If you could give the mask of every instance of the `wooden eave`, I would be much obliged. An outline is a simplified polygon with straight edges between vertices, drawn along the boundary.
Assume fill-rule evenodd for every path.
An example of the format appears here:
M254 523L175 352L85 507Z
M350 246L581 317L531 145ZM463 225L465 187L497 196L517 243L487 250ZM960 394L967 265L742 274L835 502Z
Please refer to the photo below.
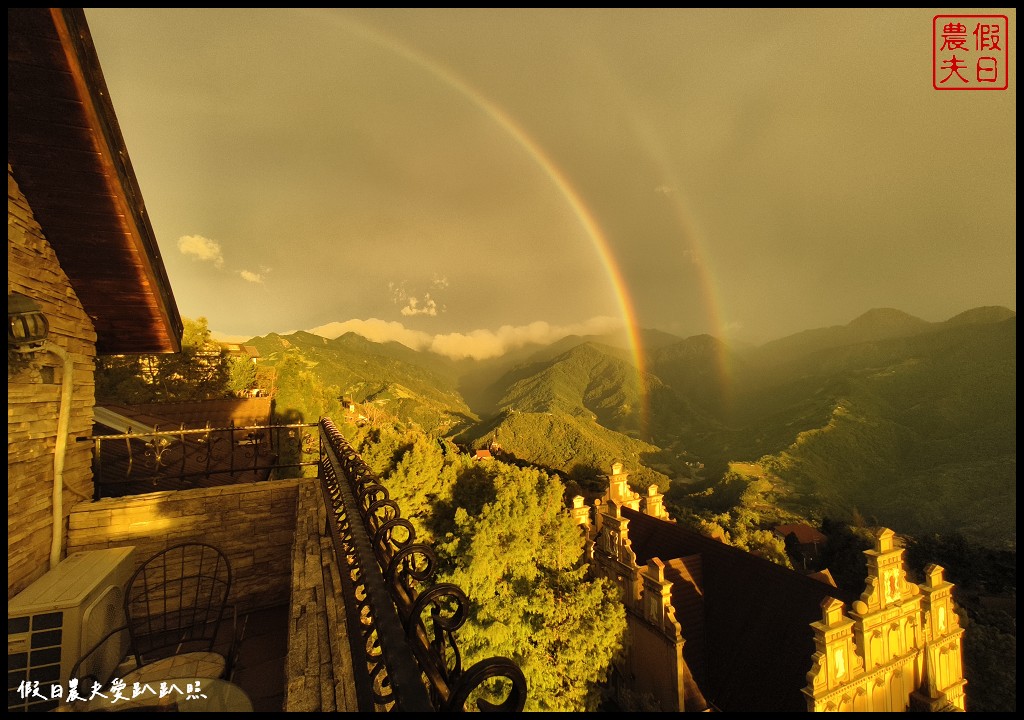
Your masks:
M96 330L98 354L163 353L180 351L183 325L107 89L82 8L8 8L8 160L11 171Z

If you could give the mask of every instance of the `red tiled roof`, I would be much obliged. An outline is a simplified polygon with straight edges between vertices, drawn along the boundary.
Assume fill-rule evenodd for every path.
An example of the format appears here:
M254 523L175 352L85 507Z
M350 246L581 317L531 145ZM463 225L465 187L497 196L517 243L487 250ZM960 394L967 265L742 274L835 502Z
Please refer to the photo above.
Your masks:
M826 568L823 570L811 573L807 576L835 587L837 586L829 570Z
M639 565L655 557L666 563L680 557L700 584L689 593L673 591L673 603L688 642L684 652L707 700L722 711L807 711L802 691L815 649L810 623L821 619L821 602L830 596L851 604L857 597L741 550L699 534L678 524L650 517L624 507L621 514L629 520L628 532ZM693 631L699 623L683 616L696 611L697 599L704 609L703 637ZM699 565L689 558L700 556Z
M183 424L186 429L204 428L208 422L211 428L227 427L232 424L236 427L269 424L271 415L271 398L250 398L244 399L227 398L201 401L155 403L129 405L104 403L104 407L160 430L180 429Z
M246 356L255 359L261 357L259 350L255 346L236 343L223 343L218 343L220 347L227 351L229 355L233 357Z
M805 545L826 542L828 537L812 526L801 523L797 524L788 524L780 525L775 528L775 532L779 535L784 538L791 534L795 535L796 539L799 544Z

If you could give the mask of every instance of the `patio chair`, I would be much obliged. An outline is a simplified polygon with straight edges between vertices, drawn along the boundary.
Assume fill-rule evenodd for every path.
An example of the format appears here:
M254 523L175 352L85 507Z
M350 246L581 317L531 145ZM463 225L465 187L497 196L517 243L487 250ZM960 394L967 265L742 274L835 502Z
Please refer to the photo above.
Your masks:
M232 576L230 564L225 554L211 545L200 543L184 543L170 547L155 554L134 572L126 585L124 599L125 624L111 631L84 654L72 669L71 678L79 678L81 687L89 687L94 681L106 686L114 676L121 678L129 688L135 683L158 685L168 680L202 678L211 679L230 678L237 652L236 623L237 618L234 607L228 604ZM125 658L110 677L81 676L81 669L96 666L91 660L93 653L109 651L108 640L120 633L127 633L128 646ZM220 632L226 621L231 623L224 634Z

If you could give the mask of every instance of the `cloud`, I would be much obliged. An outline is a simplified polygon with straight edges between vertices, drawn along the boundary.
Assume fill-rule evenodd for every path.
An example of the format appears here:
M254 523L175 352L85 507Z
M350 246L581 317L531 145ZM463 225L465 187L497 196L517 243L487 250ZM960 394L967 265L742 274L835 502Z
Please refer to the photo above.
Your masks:
M449 285L449 279L445 276L439 276L435 274L432 280L431 287L438 289L446 289Z
M256 273L246 270L242 270L238 272L242 278L247 281L253 283L262 283L264 279L263 274Z
M736 321L725 322L722 328L721 333L724 338L735 338L744 330L744 326L742 322Z
M623 328L621 320L612 317L598 316L581 323L559 326L540 321L520 326L503 326L495 331L484 329L475 330L467 333L431 334L406 328L400 322L372 319L330 323L312 329L308 332L330 338L335 338L347 332L354 332L375 342L395 341L416 350L426 350L455 359L471 358L482 359L499 356L511 350L530 344L547 345L569 335L585 335L609 333Z
M552 325L544 321L538 321L522 326L502 326L496 331L482 329L466 333L453 333L435 336L429 349L433 352L456 359L465 358L484 359L501 355L511 350L530 344L548 345L569 335L585 335L606 333L621 328L622 324L620 320L611 317L599 316L581 323L562 326Z
M244 343L253 338L253 335L238 335L223 333L215 330L211 330L211 339L218 342L231 343L235 343L237 344Z
M215 267L219 268L223 266L224 260L222 255L220 246L216 241L197 235L181 236L177 242L178 248L181 253L185 255L190 255L199 260L212 262Z
M419 315L436 316L438 311L436 303L429 294L425 295L422 305L416 297L409 297L406 306L402 307L400 311L403 316L412 316Z
M405 283L396 284L395 282L388 281L388 290L391 296L393 303L397 305L405 303L408 295L405 289Z
M311 333L332 339L350 332L358 334L372 341L382 343L394 341L416 350L424 350L429 348L433 340L433 336L428 333L405 328L400 322L382 320L375 318L364 320L357 319L341 322L333 322L310 329Z

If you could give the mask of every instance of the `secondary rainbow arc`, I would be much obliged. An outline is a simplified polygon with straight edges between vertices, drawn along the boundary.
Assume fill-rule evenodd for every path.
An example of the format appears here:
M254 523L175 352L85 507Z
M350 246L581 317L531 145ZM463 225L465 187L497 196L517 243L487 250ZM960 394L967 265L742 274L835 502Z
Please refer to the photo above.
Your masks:
M563 172L544 150L513 118L448 68L393 38L365 26L349 18L331 14L331 18L355 34L402 57L423 69L442 82L454 89L505 130L532 159L550 180L564 198L581 225L594 248L610 283L626 331L630 354L637 371L641 397L640 420L642 433L646 434L650 418L650 406L646 381L646 362L633 301L606 235L583 200Z

